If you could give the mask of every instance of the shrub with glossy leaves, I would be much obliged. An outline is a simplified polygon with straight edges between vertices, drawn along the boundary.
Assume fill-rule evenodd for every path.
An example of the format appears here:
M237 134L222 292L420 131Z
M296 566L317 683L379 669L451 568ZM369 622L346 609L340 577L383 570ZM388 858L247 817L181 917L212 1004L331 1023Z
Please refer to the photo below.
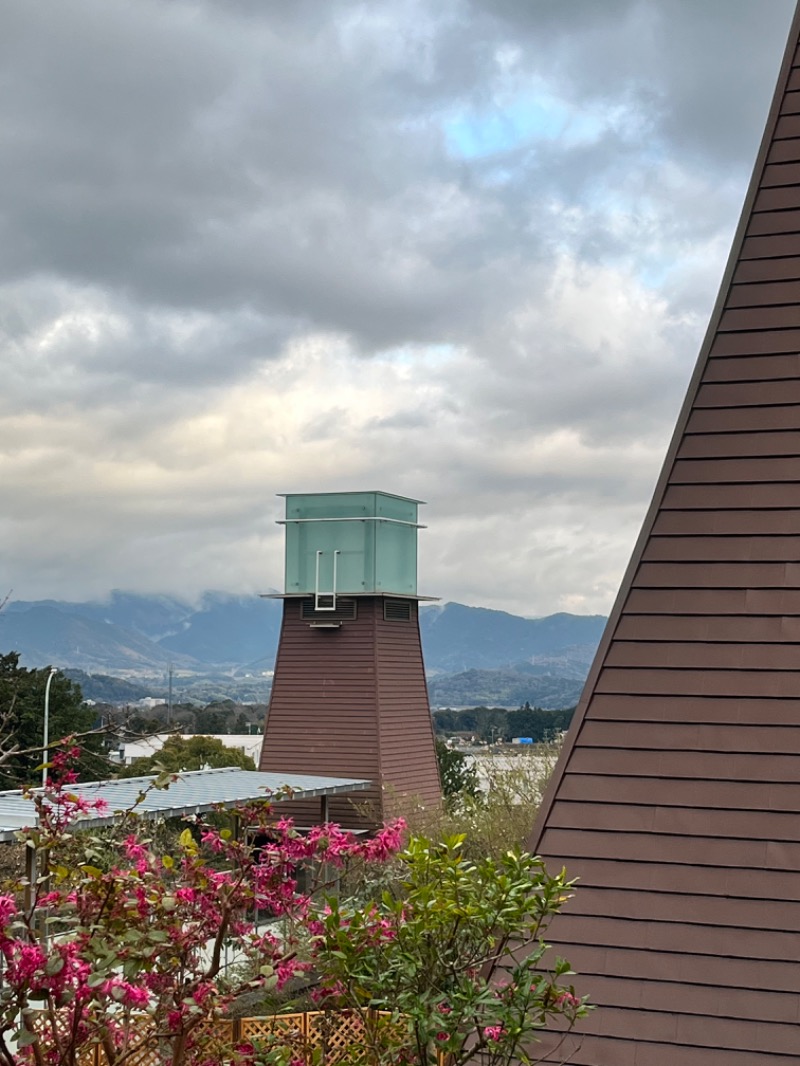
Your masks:
M323 976L320 1001L363 1013L371 1060L427 1064L444 1054L449 1066L463 1066L474 1059L491 1066L530 1060L529 1053L538 1032L555 1019L568 1029L590 1009L564 979L571 973L567 962L557 958L548 965L545 935L549 921L571 894L572 885L564 871L549 876L541 860L514 849L497 858L468 859L463 850L464 837L456 836L437 844L413 838L398 858L399 876L395 891L384 891L378 899L355 906L332 899L325 914L311 926L315 937L315 964ZM369 1024L375 1010L389 1013L391 1023Z

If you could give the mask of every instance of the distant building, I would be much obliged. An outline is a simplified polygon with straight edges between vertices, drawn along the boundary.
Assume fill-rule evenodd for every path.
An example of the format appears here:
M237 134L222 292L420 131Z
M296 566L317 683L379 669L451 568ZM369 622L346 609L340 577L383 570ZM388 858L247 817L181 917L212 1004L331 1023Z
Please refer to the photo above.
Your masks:
M155 735L131 742L123 743L119 750L118 761L124 765L129 765L137 758L148 757L157 753L174 733L153 734ZM221 742L225 747L238 750L251 757L257 766L261 755L262 739L261 735L233 734L215 734L211 738ZM196 734L182 734L180 739L191 740Z

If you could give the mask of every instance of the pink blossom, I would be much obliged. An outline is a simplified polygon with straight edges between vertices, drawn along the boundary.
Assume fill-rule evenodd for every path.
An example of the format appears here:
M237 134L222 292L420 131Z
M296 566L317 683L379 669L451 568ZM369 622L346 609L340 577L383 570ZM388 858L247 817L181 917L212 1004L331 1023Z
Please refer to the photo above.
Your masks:
M554 1002L556 1006L567 1009L575 1007L580 1005L580 999L569 992L565 991L556 996Z
M55 769L64 769L67 765L76 761L80 755L80 749L75 745L68 747L63 747L54 753L50 759L51 766Z
M107 982L113 985L111 992L113 998L127 1006L138 1008L143 1008L148 1006L150 1002L150 992L145 988L135 986L128 982L118 979L113 982Z
M498 1042L507 1031L501 1025L496 1025L494 1026L488 1026L483 1029L483 1035L486 1040L492 1042Z
M47 778L47 787L53 789L63 785L76 783L78 779L78 773L74 770L65 770L55 778L49 774ZM55 756L51 763L55 766Z
M365 855L370 860L384 861L399 851L402 846L402 840L403 834L407 827L407 823L402 819L398 819L393 823L384 827L365 845Z
M167 1020L168 1028L174 1032L180 1029L183 1021L184 1013L184 1008L180 1008L168 1011Z
M306 962L302 963L295 960L279 962L276 969L277 985L277 989L281 990L289 980L298 975L311 969L311 963Z
M135 834L130 834L123 842L127 857L133 860L138 860L147 859L149 853L145 846L141 844Z
M13 897L9 895L0 896L0 925L4 926L8 924L18 913L16 903Z
M43 971L48 958L36 943L10 942L0 943L0 946L7 961L7 967L5 975L10 984L28 984L33 983L37 973Z
M201 843L215 852L220 852L224 850L225 844L216 830L206 829L201 833Z
M216 990L214 985L210 982L204 982L198 985L192 997L195 1003L200 1006L204 1004L210 995L213 995Z
M345 991L345 986L338 981L325 988L318 986L310 991L310 997L312 1001L318 1004L335 997L344 995Z

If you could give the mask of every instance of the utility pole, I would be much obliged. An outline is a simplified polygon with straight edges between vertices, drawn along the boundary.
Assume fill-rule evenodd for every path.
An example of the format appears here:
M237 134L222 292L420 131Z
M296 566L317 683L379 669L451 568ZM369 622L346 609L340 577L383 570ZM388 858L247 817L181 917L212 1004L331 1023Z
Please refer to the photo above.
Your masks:
M172 722L173 689L173 665L171 661L169 664L169 676L168 699L168 703L167 722L170 726Z

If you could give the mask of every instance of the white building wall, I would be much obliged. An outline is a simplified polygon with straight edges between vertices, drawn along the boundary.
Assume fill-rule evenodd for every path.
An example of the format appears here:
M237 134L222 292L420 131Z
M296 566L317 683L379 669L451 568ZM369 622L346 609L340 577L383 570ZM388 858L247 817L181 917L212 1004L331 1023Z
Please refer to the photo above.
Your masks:
M129 765L136 758L151 756L160 750L168 739L176 734L168 733L152 735L136 741L125 743L121 746L122 755L121 760L125 765ZM218 740L226 747L240 750L251 757L258 767L263 739L262 734L254 735L225 734L217 735L201 734ZM181 734L182 739L189 740L197 734Z

